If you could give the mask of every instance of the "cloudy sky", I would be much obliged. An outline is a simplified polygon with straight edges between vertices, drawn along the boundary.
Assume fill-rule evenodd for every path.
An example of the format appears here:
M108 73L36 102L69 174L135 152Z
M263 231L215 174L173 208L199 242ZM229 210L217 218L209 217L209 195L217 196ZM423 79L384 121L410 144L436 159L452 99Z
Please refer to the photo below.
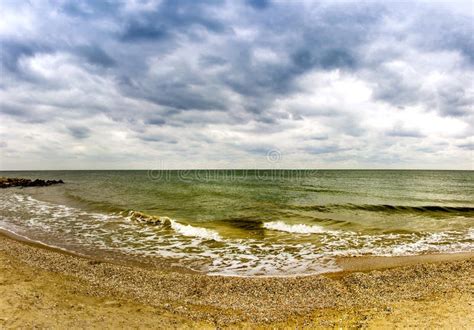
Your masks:
M131 0L115 1L20 1L0 0L0 41L1 51L0 102L0 169L69 169L212 168L274 167L289 168L436 168L473 169L474 95L473 2L410 2L232 1Z

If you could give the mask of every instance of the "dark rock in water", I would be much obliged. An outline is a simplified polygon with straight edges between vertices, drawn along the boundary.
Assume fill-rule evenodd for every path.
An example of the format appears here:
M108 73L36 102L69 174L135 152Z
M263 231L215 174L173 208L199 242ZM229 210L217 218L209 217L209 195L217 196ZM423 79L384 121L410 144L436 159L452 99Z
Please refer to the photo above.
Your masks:
M33 181L29 179L19 178L8 178L0 177L0 188L17 187L39 187L48 186L56 184L64 184L63 180L46 180L36 179Z

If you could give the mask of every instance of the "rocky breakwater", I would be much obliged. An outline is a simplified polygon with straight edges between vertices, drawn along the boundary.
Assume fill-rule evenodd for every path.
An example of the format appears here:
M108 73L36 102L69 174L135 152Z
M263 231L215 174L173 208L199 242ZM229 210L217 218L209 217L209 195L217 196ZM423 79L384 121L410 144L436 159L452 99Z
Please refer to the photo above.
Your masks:
M10 178L0 177L0 188L19 187L39 187L48 186L56 184L63 184L65 183L61 180L45 180L37 179L33 180L21 178Z

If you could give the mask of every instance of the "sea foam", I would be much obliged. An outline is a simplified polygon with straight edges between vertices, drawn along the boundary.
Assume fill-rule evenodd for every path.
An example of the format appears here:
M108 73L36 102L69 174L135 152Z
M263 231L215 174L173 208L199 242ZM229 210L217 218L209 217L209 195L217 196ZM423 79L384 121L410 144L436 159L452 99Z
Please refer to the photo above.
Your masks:
M263 227L270 230L280 231L284 232L302 234L312 234L325 233L329 232L329 231L320 226L315 225L297 224L287 224L281 221L276 221L274 222L270 222L264 223Z
M170 227L176 232L184 236L192 237L196 237L209 240L221 241L222 239L218 233L212 230L206 229L207 228L195 227L190 225L186 225L179 223L172 219L168 218L165 220L169 223Z
M338 257L371 255L384 256L400 256L433 253L470 252L474 251L474 228L470 227L455 231L444 231L440 232L422 231L414 233L366 233L344 230L336 230L313 223L297 223L278 221L264 223L252 220L244 226L251 231L263 228L274 231L287 233L276 240L269 234L263 238L252 236L238 238L226 236L221 237L218 231L202 227L197 221L190 224L162 216L156 216L134 211L125 211L118 213L98 213L72 207L37 200L21 192L6 190L0 194L0 228L43 244L87 255L104 251L105 255L115 255L126 258L145 257L144 261L154 257L168 258L194 270L213 274L239 276L281 276L322 273L339 270L335 261ZM318 235L314 241L311 236L301 237L310 234Z
M222 239L219 234L215 231L209 229L182 224L171 218L164 216L157 216L149 215L145 213L136 211L128 211L129 219L140 223L153 224L160 224L163 226L168 226L177 233L184 236L191 237L195 237L207 240L221 241Z

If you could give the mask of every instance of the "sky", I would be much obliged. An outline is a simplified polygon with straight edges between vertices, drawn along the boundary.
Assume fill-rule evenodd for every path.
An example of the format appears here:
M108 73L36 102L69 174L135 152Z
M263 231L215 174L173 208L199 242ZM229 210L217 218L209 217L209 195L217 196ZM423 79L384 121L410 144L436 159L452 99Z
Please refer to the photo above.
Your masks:
M474 169L474 19L474 2L278 1L265 0L239 1L130 0L116 1L20 1L0 0L0 170L56 169L267 168L381 168Z

